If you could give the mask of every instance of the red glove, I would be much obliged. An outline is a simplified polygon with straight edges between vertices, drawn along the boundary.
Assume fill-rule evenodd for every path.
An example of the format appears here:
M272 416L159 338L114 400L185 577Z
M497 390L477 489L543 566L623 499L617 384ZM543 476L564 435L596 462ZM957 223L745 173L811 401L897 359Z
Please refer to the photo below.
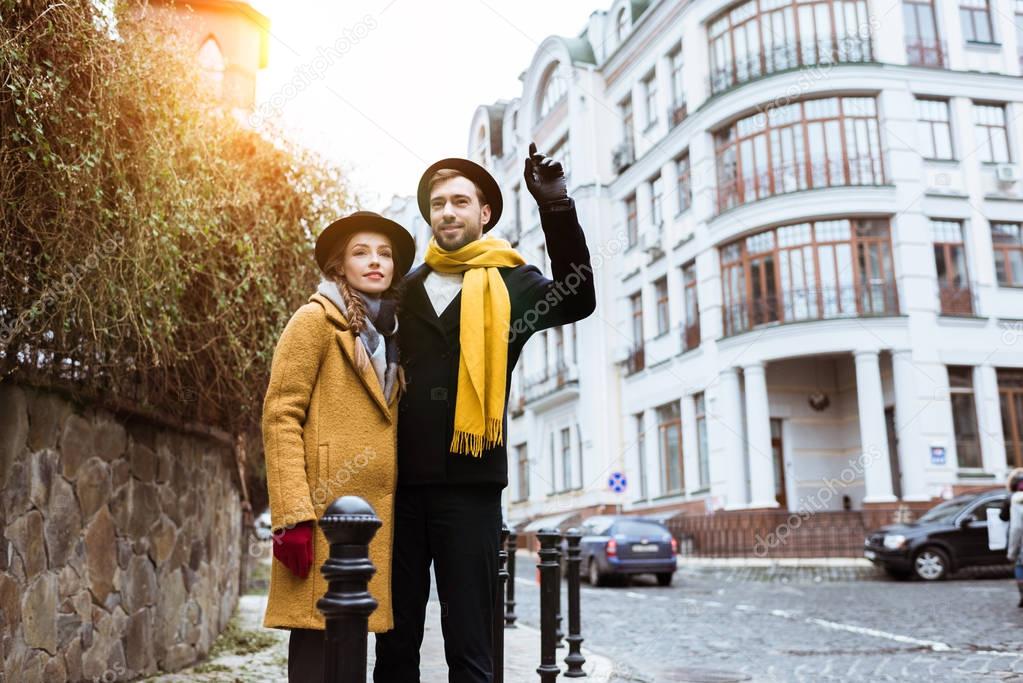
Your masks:
M296 576L303 579L307 577L313 561L312 539L313 527L313 520L298 523L294 527L286 528L280 533L273 534L273 556L284 565Z

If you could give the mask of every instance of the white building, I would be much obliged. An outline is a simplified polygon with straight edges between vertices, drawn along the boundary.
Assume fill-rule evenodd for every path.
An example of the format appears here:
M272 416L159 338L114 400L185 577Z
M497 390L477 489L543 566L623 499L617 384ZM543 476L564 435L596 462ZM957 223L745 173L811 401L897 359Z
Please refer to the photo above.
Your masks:
M521 163L531 140L564 162L597 271L598 310L576 326L537 334L528 344L511 390L509 521L612 505L627 511L742 509L858 509L929 500L953 489L1002 483L1008 467L1023 466L1023 79L1023 0L758 0L622 1L592 14L581 36L546 38L523 74L521 96L477 109L470 128L469 155L489 167L501 181L507 209L495 232L515 243L528 260L549 270L534 202L521 187ZM622 493L611 491L607 478L617 471L629 482ZM839 495L819 496L828 482L841 481Z

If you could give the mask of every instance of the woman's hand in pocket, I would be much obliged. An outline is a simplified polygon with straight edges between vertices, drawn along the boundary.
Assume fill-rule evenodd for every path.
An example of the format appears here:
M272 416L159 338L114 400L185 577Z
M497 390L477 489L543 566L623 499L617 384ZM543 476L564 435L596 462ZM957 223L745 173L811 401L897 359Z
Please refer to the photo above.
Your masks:
M313 562L312 535L314 521L302 522L273 535L273 556L284 565L296 576L302 579L306 578Z

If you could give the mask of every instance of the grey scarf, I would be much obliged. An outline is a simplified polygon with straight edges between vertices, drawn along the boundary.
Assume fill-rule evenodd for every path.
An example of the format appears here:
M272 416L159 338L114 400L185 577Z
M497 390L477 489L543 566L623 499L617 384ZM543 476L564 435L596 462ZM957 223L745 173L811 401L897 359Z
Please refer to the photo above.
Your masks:
M381 306L390 304L378 298L371 298L353 290L357 296L361 296L369 313L365 327L359 335L370 357L370 361L384 394L385 400L389 399L397 378L398 358L397 340L396 335L398 328L397 320L395 320L391 331L378 330L374 320L380 321ZM339 289L334 281L322 280L316 291L329 299L347 319L348 313ZM382 336L385 343L380 344Z

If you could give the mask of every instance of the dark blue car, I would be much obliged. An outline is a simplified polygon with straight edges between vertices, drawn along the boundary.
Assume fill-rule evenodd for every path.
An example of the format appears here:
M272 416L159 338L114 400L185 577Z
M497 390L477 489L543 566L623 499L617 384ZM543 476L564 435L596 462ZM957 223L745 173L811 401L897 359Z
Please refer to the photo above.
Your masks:
M610 577L623 577L636 574L653 574L660 586L670 586L676 569L677 544L668 529L660 522L635 516L597 516L586 519L581 528L583 535L581 542L581 573L594 586L603 586Z

